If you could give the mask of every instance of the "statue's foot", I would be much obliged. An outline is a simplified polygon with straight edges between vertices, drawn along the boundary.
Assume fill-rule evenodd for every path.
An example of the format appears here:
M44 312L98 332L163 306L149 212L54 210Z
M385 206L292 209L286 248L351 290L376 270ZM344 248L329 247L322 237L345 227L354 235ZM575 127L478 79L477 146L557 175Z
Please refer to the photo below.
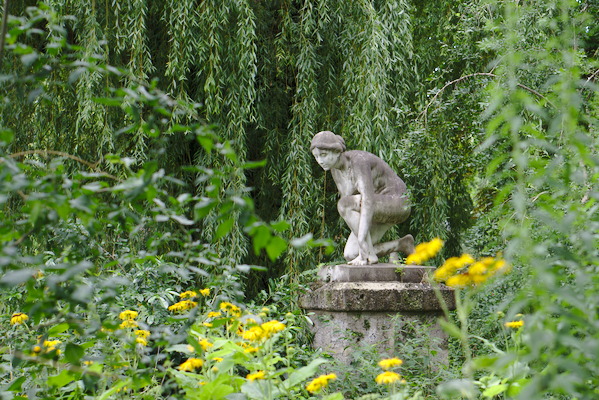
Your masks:
M378 257L375 255L371 255L366 258L362 257L362 255L360 255L354 259L353 260L348 262L349 265L369 265L378 263Z
M414 240L413 235L409 234L399 239L398 244L398 251L406 255L406 256L411 254L414 253L415 249L414 244Z

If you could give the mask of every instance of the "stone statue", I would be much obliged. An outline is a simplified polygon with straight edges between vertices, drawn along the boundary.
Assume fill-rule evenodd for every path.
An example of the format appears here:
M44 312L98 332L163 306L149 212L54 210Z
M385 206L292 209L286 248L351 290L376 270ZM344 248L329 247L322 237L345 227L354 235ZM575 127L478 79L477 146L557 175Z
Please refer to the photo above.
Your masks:
M410 214L410 207L406 192L406 185L385 161L371 153L357 150L347 151L344 138L329 131L321 131L313 137L310 149L319 165L326 171L330 170L341 197L337 204L339 213L352 231L345 245L344 256L350 265L358 265L377 264L379 257L396 252L401 252L407 255L414 252L414 240L411 234L399 239L383 243L378 243L386 232L394 225L404 222Z

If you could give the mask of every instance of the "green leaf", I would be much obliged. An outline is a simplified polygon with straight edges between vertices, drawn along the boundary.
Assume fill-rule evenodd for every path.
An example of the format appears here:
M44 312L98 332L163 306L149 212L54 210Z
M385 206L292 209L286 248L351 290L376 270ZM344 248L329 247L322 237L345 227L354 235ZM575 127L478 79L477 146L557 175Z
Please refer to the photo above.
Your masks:
M20 392L22 387L23 382L27 379L26 378L25 376L21 376L12 382L8 388L5 390L10 391Z
M448 321L442 318L441 317L438 321L441 326L445 332L452 336L456 338L460 338L462 337L462 333L458 327L455 324Z
M10 143L13 141L14 135L13 131L9 129L0 129L0 144L4 144L5 145Z
M52 327L48 330L48 337L51 337L56 336L62 333L67 331L69 328L69 324L67 323L61 323Z
M298 248L306 246L312 239L313 237L312 233L309 233L299 238L295 238L291 240L290 244L294 247Z
M508 397L513 397L517 396L524 387L529 383L530 379L524 378L517 380L517 381L510 384L508 389L506 393Z
M506 391L509 385L505 384L500 384L498 385L492 386L483 391L482 395L485 397L489 397L490 398L498 395Z
M126 386L130 386L133 379L129 378L128 379L117 381L115 385L109 389L107 390L98 397L97 400L108 400L114 394L121 389Z
M337 393L330 394L322 398L322 400L344 400L344 397L342 393L340 392L335 392Z
M287 230L291 227L290 223L284 220L281 220L270 224L273 229L278 232L283 232Z
M287 248L287 242L283 239L277 236L273 236L266 247L266 251L269 257L272 261L276 260Z
M215 241L220 239L230 232L234 223L234 219L233 218L229 218L221 223L217 228L214 239Z
M298 369L289 375L290 377L283 382L283 386L288 390L297 385L303 382L310 377L316 373L320 365L327 363L329 362L322 358L317 358L310 363L306 366Z
M83 357L85 352L83 348L80 346L72 343L68 343L66 346L65 351L65 357L69 363L75 364L76 365L80 364L80 361L82 357Z
M12 271L7 272L0 280L0 284L6 286L14 286L19 285L27 281L32 278L37 271L35 269L27 268L28 269L23 269Z
M75 375L69 371L67 370L63 370L57 375L56 375L48 377L47 382L48 385L58 387L62 387L68 384L74 380L76 379Z
M255 161L251 161L247 162L242 165L242 168L247 169L251 169L263 167L266 165L266 158L265 160Z
M265 248L268 244L272 236L270 230L265 225L259 225L252 233L252 239L254 251L257 256L261 249Z

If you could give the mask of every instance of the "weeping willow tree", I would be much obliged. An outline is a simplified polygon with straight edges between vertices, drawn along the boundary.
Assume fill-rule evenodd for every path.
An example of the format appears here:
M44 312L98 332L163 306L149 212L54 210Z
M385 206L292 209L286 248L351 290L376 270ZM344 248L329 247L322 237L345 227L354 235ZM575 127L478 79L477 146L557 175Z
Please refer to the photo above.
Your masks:
M257 211L266 218L288 220L290 238L312 233L317 237L343 238L349 233L335 212L336 189L313 161L308 147L313 134L321 130L331 130L345 137L349 149L362 149L375 153L387 161L415 188L412 230L428 240L429 233L447 238L449 230L457 236L470 209L463 170L449 165L468 157L471 151L458 128L447 134L444 125L414 123L418 111L427 100L425 79L436 59L416 54L414 34L423 35L422 21L435 26L426 7L403 0L320 0L255 2L247 0L167 0L160 2L145 0L47 0L46 13L57 23L41 27L57 40L66 40L86 50L81 63L116 65L130 72L109 78L92 72L69 72L68 86L46 87L43 93L21 93L19 87L6 87L17 100L1 110L1 123L15 130L14 152L41 149L60 150L100 164L106 154L115 153L140 161L147 155L147 137L156 133L142 129L114 130L131 116L92 100L103 96L110 79L130 80L158 87L175 99L198 103L196 121L180 121L176 113L165 123L172 128L183 122L200 122L213 125L220 136L229 141L242 162L266 160L264 168L234 173L224 191L234 191L252 187ZM172 171L190 162L218 169L220 164L194 142L179 139L173 137L161 162ZM231 234L217 241L222 255L253 262L267 262L248 253L246 240L233 215L229 221L209 220L202 231L209 240L223 223L233 223ZM289 249L277 272L306 269L324 260L319 252ZM27 13L29 1L9 1L12 26L19 26L19 17ZM21 59L4 59L2 69L26 68L36 59L25 54ZM48 66L47 73L51 76L68 73ZM421 174L430 172L439 184L428 187L429 177ZM53 51L45 44L39 44L37 51ZM433 190L438 201L426 202ZM425 51L436 54L437 46ZM423 67L426 76L415 71ZM150 118L141 112L138 119Z

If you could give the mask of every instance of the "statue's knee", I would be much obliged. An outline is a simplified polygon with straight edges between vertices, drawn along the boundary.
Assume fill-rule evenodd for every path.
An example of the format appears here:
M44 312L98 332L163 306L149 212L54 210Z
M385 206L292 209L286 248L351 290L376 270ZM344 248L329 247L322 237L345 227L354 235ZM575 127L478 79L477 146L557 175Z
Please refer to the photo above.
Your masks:
M347 247L344 251L344 258L348 261L350 261L358 257L359 253L353 249L347 249Z
M352 198L348 196L339 199L337 203L337 207L338 211L341 216L345 216L349 214L349 212L353 210L354 208L354 202Z

